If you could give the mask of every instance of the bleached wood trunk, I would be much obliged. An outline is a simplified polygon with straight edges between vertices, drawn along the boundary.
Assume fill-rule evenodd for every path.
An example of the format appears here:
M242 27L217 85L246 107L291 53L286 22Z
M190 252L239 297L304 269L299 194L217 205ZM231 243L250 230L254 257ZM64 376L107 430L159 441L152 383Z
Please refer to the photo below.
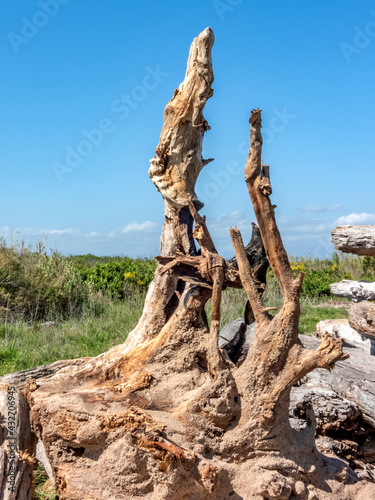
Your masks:
M350 280L343 280L340 282L334 283L330 285L331 293L339 297L343 297L348 298L356 302L368 300L375 300L375 282L358 281Z
M331 231L331 238L334 245L337 250L347 253L351 253L362 256L375 256L375 225L347 225L343 226L339 226L335 229Z
M193 42L190 49L185 79L175 91L173 97L166 107L164 114L164 123L155 157L150 160L149 176L164 199L165 221L161 239L161 256L171 256L179 252L189 255L196 255L197 251L193 235L193 219L187 205L192 201L199 210L203 205L196 196L195 187L199 173L212 159L205 160L202 156L203 138L205 132L210 128L203 115L203 109L207 101L212 95L213 76L211 50L214 42L213 32L207 28ZM129 333L125 346L126 352L158 334L177 306L178 299L175 293L178 280L176 276L168 274L161 276L157 271L148 291L142 317L133 331Z

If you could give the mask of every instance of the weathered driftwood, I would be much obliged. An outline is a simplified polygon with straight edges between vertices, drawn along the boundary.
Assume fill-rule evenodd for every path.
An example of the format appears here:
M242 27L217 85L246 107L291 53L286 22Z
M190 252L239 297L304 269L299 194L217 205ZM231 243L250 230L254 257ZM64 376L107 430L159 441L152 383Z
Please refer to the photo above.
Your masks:
M375 282L358 281L350 280L343 280L340 282L334 283L330 285L331 293L337 296L349 298L356 302L367 300L375 300Z
M0 490L0 498L6 500L20 499L27 500L31 498L32 491L31 482L33 465L36 459L43 465L53 483L54 480L52 470L44 449L43 443L32 433L30 425L29 408L26 396L27 391L35 386L35 381L39 379L48 380L57 373L69 368L78 366L92 358L78 358L80 359L59 361L28 370L9 374L0 378L0 414L1 418L0 433ZM15 427L13 433L12 424L15 414ZM13 463L13 450L15 454ZM14 398L14 409L12 403Z
M367 338L359 333L358 331L350 326L348 319L336 319L332 320L324 320L319 322L316 326L316 337L322 339L326 335L332 336L336 338L340 338L344 340L346 345L353 346L369 355L375 355L375 340L371 338ZM375 364L375 357L374 362Z
M1 382L15 387L19 391L25 390L28 379L42 379L46 381L58 372L64 369L68 370L73 367L79 366L93 358L85 357L87 358L79 358L71 360L64 360L58 361L45 365L30 369L8 374L1 377Z
M333 371L321 370L316 370L308 374L304 380L304 384L310 384L314 392L319 391L323 387L325 391L333 391L337 396L353 403L361 412L360 416L362 420L372 428L375 428L375 368L374 357L353 346L347 345L343 350L351 356L344 362L338 362ZM310 349L317 348L320 341L314 338L305 336L300 336L300 340L305 347ZM323 419L326 417L322 411ZM336 397L333 393L332 398Z
M347 253L351 253L364 256L375 256L375 225L345 225L343 226L339 226L331 231L331 238L334 245L337 250Z
M326 435L324 436L318 436L317 441L317 447L321 453L339 458L343 458L348 461L360 480L367 480L375 483L375 466L373 462L368 462L365 457L365 453L368 454L364 447L357 442L350 439L334 439ZM362 498L372 498L372 494L370 490L367 494L364 490L362 493L361 491Z
M351 305L348 311L348 317L350 326L364 336L375 341L375 302L364 301L359 303Z
M248 299L245 307L243 319L236 320L226 325L221 331L219 337L219 345L226 353L232 362L240 366L246 358L250 344L250 331L253 332L255 319L252 308ZM254 279L257 284L257 289L260 296L263 294L266 286L266 275L269 264L259 230L255 223L252 223L252 237L245 249L246 256L252 271ZM226 262L238 269L236 256Z
M25 395L17 390L13 387L6 384L0 383L0 414L1 418L0 435L0 498L5 500L22 499L27 500L31 499L32 490L31 485L32 471L35 453L33 453L36 443L35 435L31 431L29 415L29 407Z
M285 304L273 319L261 302L259 284L251 267L239 231L230 230L239 270L218 255L194 192L196 178L206 162L201 156L203 133L209 128L201 111L212 93L213 77L211 59L213 32L208 28L194 40L189 57L186 78L165 108L163 128L155 158L151 161L150 176L163 197L166 217L162 238L161 257L169 260L160 263L147 297L143 316L127 342L79 365L64 368L48 378L31 379L24 393L30 407L30 415L23 415L33 434L43 445L59 495L66 500L87 499L93 500L130 498L184 500L192 499L269 498L285 500L291 497L326 499L328 490L333 498L359 499L364 485L358 484L345 462L321 457L315 446L314 419L308 410L306 427L301 433L291 428L289 421L290 392L293 386L316 368L332 369L337 362L347 358L340 339L326 337L312 349L306 348L298 341L299 299L303 277L294 278L275 220L268 166L262 164L261 111L252 111L250 119L250 149L245 171L245 178L268 260L281 287ZM238 368L218 346L222 285L236 282L239 277L245 289L257 324L246 358ZM195 269L198 285L183 279L179 262L183 256L185 266ZM212 295L212 320L209 328L203 306ZM34 444L28 444L27 451L34 455ZM18 493L11 500L27 500ZM197 252L195 239L201 248Z
M375 429L375 367L372 356L363 353L356 345L345 345L344 349L350 356L349 360L344 363L339 362L332 372L317 370L307 375L300 385L293 387L291 394L290 416L292 426L297 429L303 429L306 424L306 413L311 405L314 409L318 435L317 446L321 453L339 458L343 458L350 463L358 478L375 482L375 464L374 448L367 449L357 443L364 443L363 434L368 433L373 433ZM311 348L319 344L316 339L300 336L302 343ZM372 498L373 493L369 494L362 492L358 498Z
M257 288L259 294L262 295L266 286L266 277L269 264L259 229L254 222L252 224L252 236L250 241L245 248L245 252L250 266L252 270L253 275ZM244 321L247 326L255 322L255 318L249 301L248 299L244 313ZM227 262L232 265L238 270L237 258L235 256Z
M351 356L344 363L338 362L333 371L317 370L310 373L300 382L291 389L290 412L293 427L300 430L306 426L306 410L311 403L313 407L317 425L317 433L324 434L331 431L358 430L363 421L375 430L375 359L370 352L365 352L360 343L349 341L345 341L343 351ZM299 342L308 349L315 349L319 346L320 338L327 334L333 335L332 330L343 330L345 326L350 329L347 324L347 320L327 320L318 323L318 339L303 335L299 335ZM235 341L243 320L237 319L227 324L220 332L220 342L222 349L227 341ZM254 325L249 325L245 331L246 343L250 345L254 336ZM332 321L336 321L336 325L332 325Z
M161 240L161 256L175 256L179 252L188 256L197 256L196 244L192 234L193 220L188 204L192 202L198 209L203 206L195 194L195 185L199 174L205 165L214 160L202 158L203 135L210 128L203 115L203 109L207 101L213 94L212 86L213 78L211 50L214 42L214 36L212 30L206 29L193 42L190 50L185 79L175 91L173 97L165 109L163 126L155 157L150 160L149 176L152 181L163 196L165 219ZM134 330L130 332L123 348L123 353L127 352L149 339L157 336L177 308L179 294L178 277L174 274L156 272L154 279L148 291L142 316Z

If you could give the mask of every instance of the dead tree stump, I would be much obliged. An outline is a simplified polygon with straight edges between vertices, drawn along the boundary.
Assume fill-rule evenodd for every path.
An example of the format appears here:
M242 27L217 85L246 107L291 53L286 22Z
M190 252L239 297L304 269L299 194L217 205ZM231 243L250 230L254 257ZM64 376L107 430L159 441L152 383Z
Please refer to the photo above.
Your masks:
M272 318L261 302L262 286L257 268L252 269L238 229L230 229L238 266L218 256L194 189L199 172L210 161L202 158L203 133L210 128L203 116L203 108L212 91L213 78L211 52L215 36L208 27L194 40L190 51L185 79L165 108L163 130L149 172L151 179L164 199L165 218L159 265L148 293L142 318L126 342L95 358L62 368L52 376L29 379L27 387L18 389L28 401L29 409L20 425L29 425L33 438L24 447L33 458L37 439L43 445L60 498L65 500L134 499L139 498L181 500L206 499L221 500L247 498L285 499L290 498L347 499L375 497L373 485L363 482L355 485L356 478L345 462L320 455L315 446L314 413L309 409L306 428L299 432L292 429L289 420L289 403L291 387L315 368L332 369L336 362L347 357L342 350L342 340L324 337L317 350L305 349L298 340L299 302L303 273L294 279L275 219L268 165L262 165L261 111L255 109L250 116L250 149L245 171L245 178L268 260L280 284L284 299L283 308ZM239 368L218 346L221 295L224 288L244 286L257 326L246 358ZM209 327L204 311L205 302L212 297L212 320ZM8 500L26 500L20 488ZM7 465L7 437L3 435L3 457ZM23 474L25 460L20 459L16 474ZM4 390L13 382L8 378Z

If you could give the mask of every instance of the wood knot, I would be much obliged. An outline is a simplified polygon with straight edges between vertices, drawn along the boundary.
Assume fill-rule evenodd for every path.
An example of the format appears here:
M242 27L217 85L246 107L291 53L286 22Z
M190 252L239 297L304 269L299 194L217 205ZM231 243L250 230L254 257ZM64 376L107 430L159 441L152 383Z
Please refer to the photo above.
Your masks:
M199 224L196 224L196 227L193 232L193 237L198 240L199 240L203 239L204 235L204 231L203 227Z
M272 194L272 189L269 178L266 177L262 177L259 182L258 188L259 188L263 195L268 197L269 196Z
M19 454L20 459L24 462L28 464L29 466L33 467L36 461L36 459L34 455L29 453L28 451L20 451Z

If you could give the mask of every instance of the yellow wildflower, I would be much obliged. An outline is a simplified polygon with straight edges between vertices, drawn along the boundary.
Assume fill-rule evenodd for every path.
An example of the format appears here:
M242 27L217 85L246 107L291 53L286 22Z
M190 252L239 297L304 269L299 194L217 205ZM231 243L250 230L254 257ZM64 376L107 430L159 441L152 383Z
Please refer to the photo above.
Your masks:
M124 274L124 278L127 279L131 278L135 276L135 272L128 272Z

